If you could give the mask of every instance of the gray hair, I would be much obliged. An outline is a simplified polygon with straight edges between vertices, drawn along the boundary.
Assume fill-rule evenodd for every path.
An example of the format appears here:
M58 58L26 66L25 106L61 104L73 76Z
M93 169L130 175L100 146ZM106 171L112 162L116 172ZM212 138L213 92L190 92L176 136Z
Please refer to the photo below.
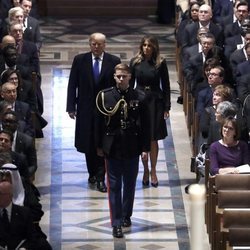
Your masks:
M232 102L226 101L222 101L224 102L219 103L217 107L216 112L220 114L223 118L231 117L235 117L237 113L237 108Z

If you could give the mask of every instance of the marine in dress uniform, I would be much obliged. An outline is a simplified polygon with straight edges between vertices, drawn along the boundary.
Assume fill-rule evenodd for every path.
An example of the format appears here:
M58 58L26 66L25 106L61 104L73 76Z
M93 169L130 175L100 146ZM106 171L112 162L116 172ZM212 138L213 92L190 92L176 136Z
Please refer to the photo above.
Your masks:
M116 86L100 91L96 99L96 103L99 110L96 121L96 141L98 150L98 154L104 154L106 158L110 212L111 216L111 222L113 229L113 236L118 238L123 237L122 226L127 227L131 226L131 219L133 208L135 189L139 163L139 155L143 158L147 157L147 153L150 149L150 138L148 122L144 108L143 97L135 90L129 87L129 81L131 76L129 68L126 64L118 64L115 68L115 72L114 77L116 81Z

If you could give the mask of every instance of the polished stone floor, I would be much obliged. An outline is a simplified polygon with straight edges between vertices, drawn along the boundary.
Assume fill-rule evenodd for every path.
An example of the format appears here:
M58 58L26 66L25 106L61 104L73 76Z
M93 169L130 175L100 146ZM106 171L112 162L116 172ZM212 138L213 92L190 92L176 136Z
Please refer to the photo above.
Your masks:
M45 214L42 221L42 227L47 234L50 242L55 250L65 249L104 250L124 250L159 250L163 249L176 250L189 250L189 200L184 191L185 185L194 182L195 175L190 172L190 164L191 150L182 105L175 103L179 93L176 77L175 60L174 27L156 24L154 16L145 19L113 18L56 20L48 18L41 21L41 28L44 38L44 44L41 51L42 86L45 102L45 110L44 117L50 122L44 130L45 138L37 140L37 144L39 167L36 177L36 183L42 195L41 200ZM159 188L143 188L141 184L143 171L141 164L137 182L136 195L132 220L132 227L126 231L124 239L114 239L111 234L107 194L100 193L88 186L84 155L77 152L74 147L74 121L70 119L65 111L66 107L66 89L71 65L73 58L76 54L88 51L88 34L99 31L107 34L107 51L119 56L123 62L127 62L137 52L140 39L145 34L153 34L159 39L161 54L167 58L171 82L171 90L172 106L170 118L167 122L169 136L164 140L159 142L160 149L157 167L159 182ZM204 234L204 250L208 248Z

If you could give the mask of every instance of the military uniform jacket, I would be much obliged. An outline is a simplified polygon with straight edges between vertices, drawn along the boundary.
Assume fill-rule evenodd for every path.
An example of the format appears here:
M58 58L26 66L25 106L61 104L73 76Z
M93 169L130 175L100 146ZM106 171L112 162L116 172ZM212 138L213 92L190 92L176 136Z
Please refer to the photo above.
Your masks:
M96 125L97 126L96 133L96 143L98 148L102 148L107 157L117 159L127 159L136 157L144 151L150 151L150 138L148 118L144 109L143 99L136 90L130 88L125 91L121 91L115 87L100 91L97 97L97 105L99 108L99 113L97 114ZM111 113L108 116L107 113Z

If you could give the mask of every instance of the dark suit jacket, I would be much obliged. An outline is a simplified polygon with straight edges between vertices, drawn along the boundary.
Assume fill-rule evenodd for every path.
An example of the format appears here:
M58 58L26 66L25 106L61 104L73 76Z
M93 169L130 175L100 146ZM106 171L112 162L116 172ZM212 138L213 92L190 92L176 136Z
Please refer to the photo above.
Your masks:
M36 112L38 111L36 94L35 93L33 86L31 81L27 80L22 80L22 84L19 84L18 88L17 89L17 100L27 103L28 103L31 110L31 111Z
M31 219L30 212L29 208L12 204L12 208L10 224L10 230L7 234L6 230L7 229L0 225L0 245L5 246L7 243L8 249L16 249L20 242L25 239L27 241L22 245L25 246L29 249L35 249L37 236Z
M240 99L243 104L245 100L245 99L250 93L250 73L249 73L245 75L241 77L241 78L237 83L237 95L239 99Z
M225 39L224 53L227 58L230 58L231 54L236 50L238 45L243 45L243 43L244 43L241 35L239 34L232 36Z
M241 63L237 65L236 70L236 81L238 82L242 76L248 74L250 71L250 61L247 60L247 61Z
M183 48L182 53L182 67L185 68L191 57L196 55L199 54L199 45L197 44L196 44L192 45L193 46Z
M42 45L42 40L40 32L40 28L38 20L30 16L28 16L27 19L27 26L24 32L24 39L31 42L35 43L37 47L37 48L39 52Z
M24 64L30 67L30 72L35 72L39 74L40 74L40 66L38 52L36 45L33 42L29 41L23 40L23 43L21 53L18 57L17 62L17 64Z
M184 75L187 81L188 86L190 91L193 91L196 85L204 80L203 71L203 57L202 52L199 53L191 57L187 63L184 68Z
M182 38L183 43L183 47L190 46L191 46L198 43L197 37L197 33L199 28L199 22L195 22L195 23L188 24L185 28L183 34L183 40ZM223 47L223 36L222 29L217 25L210 21L209 30L215 37L216 44L221 47Z
M26 122L25 123L25 127L24 132L28 134L33 137L34 137L35 133L34 129L33 124L30 107L29 108L29 104L26 103L21 101L16 100L15 103L15 111L17 114L18 120Z
M201 90L198 94L198 98L197 103L196 110L200 116L204 111L207 106L212 106L212 101L213 91L211 87L209 85L208 87Z
M225 39L229 37L236 36L234 35L241 34L241 29L238 23L238 21L237 21L231 24L226 25L224 31L224 35Z
M114 70L115 66L120 63L120 59L112 54L104 53L101 72L100 73L99 82L96 84L94 80L93 71L92 56L91 52L86 53L75 56L72 66L69 79L67 97L67 103L66 112L77 112L76 120L75 139L75 146L77 150L84 153L88 152L90 146L94 142L92 141L94 120L95 100L97 93L102 89L115 85L114 76L113 78Z
M231 15L232 17L233 11L233 6L232 1L228 0L215 0L213 6L212 4L213 10L213 19L215 23L222 23L222 18L226 16Z
M29 174L27 161L25 155L21 154L17 152L12 151L10 152L11 156L12 162L16 167L17 165L18 170L20 174L23 178L27 179L31 176Z
M35 146L35 142L33 138L21 132L17 131L17 134L15 142L15 147L14 151L18 153L23 154L26 158L28 166L29 177L30 176L31 176L36 172L37 168L37 154Z
M229 59L233 74L233 77L236 78L236 73L237 65L247 60L246 56L244 52L244 48L241 49L237 50L236 50L232 53Z

